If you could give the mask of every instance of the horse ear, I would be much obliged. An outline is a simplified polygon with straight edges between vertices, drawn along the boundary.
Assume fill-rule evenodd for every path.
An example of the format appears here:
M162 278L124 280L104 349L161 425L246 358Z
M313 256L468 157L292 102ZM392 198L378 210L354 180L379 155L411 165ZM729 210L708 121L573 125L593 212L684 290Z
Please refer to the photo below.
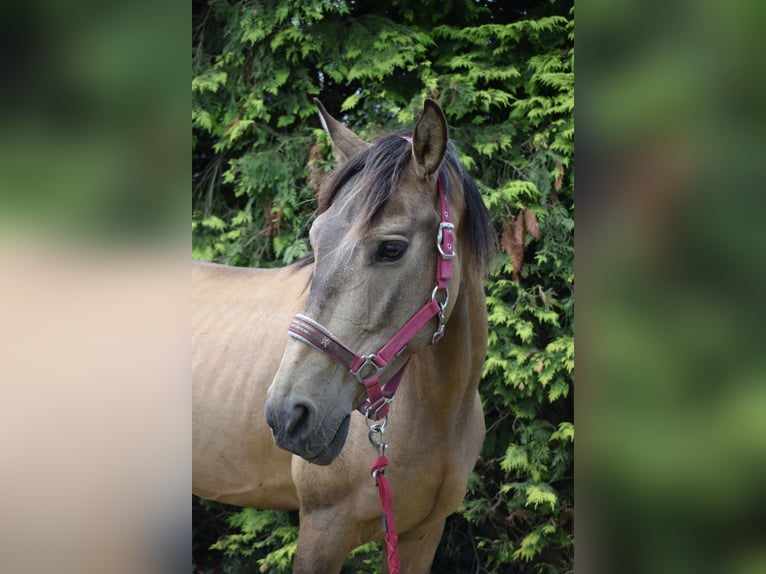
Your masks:
M340 164L358 153L370 147L370 144L366 142L349 129L332 117L327 111L318 98L312 98L319 110L320 116L320 120L324 129L331 139L336 160Z
M446 152L448 138L447 131L447 123L443 112L437 103L430 99L425 99L423 112L414 129L412 149L414 159L423 176L430 176L439 168Z

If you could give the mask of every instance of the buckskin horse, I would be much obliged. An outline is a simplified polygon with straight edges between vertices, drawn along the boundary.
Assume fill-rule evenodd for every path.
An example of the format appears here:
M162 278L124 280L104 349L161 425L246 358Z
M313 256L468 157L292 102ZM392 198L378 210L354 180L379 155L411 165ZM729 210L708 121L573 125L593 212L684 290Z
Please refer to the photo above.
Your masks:
M390 134L369 144L336 120L315 100L339 164L319 191L317 215L309 232L312 254L304 261L279 269L255 269L194 262L192 270L193 492L202 497L245 507L299 510L300 529L293 568L296 573L338 573L352 548L386 536L378 489L384 477L392 493L401 572L428 573L447 518L461 503L486 430L478 388L487 342L487 319L483 279L494 246L494 234L477 188L448 146L447 122L439 105L428 99L412 133ZM382 459L389 465L374 469L371 484L370 463Z

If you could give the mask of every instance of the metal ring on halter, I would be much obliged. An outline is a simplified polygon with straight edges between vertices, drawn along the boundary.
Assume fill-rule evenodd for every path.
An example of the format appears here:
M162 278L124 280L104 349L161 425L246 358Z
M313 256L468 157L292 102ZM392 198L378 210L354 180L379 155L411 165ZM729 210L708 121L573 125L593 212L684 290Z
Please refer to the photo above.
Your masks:
M442 289L438 285L434 287L431 296L431 300L435 300L439 305L443 313L446 308L449 302L449 291L446 287ZM444 302L440 301L436 298L440 290L444 292Z
M370 367L374 369L374 371L369 371L368 374L372 375L373 373L376 374L382 369L375 361L375 354L370 354L363 357L364 361L360 367L355 371L351 371L353 375L357 378L360 383L364 384L364 380L370 377L363 376L362 372L366 367Z
M382 435L385 430L388 420L388 414L383 419L381 423L376 421L371 423L371 419L365 414L365 421L367 425L370 432L379 433Z

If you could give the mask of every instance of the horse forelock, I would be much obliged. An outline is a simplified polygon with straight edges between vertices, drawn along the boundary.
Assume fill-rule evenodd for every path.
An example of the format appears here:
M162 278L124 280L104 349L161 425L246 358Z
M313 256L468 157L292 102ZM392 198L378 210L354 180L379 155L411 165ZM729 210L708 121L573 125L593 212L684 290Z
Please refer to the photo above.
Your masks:
M381 136L371 147L352 157L334 171L327 180L318 197L318 214L322 214L341 198L354 202L353 223L354 235L364 235L378 222L384 208L401 183L410 166L412 155L410 142L405 139L406 133ZM449 148L439 171L439 176L443 181L448 199L453 200L456 193L461 194L464 211L461 218L466 231L470 256L469 269L479 275L483 275L495 252L495 237L489 216L476 184L460 163L455 152Z
M371 147L352 157L334 171L321 191L318 198L318 214L322 213L331 207L340 197L352 196L360 208L355 214L355 224L365 231L376 222L394 190L398 187L408 168L411 156L409 144L399 135L389 135L376 140Z

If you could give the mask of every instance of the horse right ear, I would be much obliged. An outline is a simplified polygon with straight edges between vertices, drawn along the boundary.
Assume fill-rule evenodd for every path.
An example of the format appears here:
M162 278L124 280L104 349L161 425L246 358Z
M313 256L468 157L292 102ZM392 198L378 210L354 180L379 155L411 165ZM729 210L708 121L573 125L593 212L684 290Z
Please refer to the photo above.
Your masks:
M314 103L317 105L320 115L320 120L324 129L331 139L337 163L343 163L348 159L370 147L370 144L366 142L349 129L332 117L327 111L319 99L313 98Z
M446 152L448 139L446 118L439 105L431 99L425 99L423 112L416 124L412 139L412 151L415 164L420 172L420 176L428 177L438 170L444 158Z

